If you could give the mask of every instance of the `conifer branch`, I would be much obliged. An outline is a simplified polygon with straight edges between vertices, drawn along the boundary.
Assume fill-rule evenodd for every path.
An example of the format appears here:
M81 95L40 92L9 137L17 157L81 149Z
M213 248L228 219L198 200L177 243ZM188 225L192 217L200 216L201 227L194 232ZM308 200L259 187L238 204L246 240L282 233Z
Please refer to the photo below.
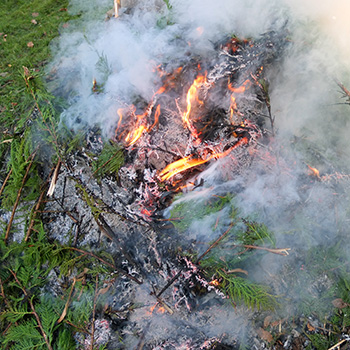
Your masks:
M11 270L10 271L11 273L14 277L18 285L23 292L26 297L27 298L32 311L35 317L39 327L42 335L49 350L53 350L51 346L47 336L44 330L40 320L39 316L36 311L34 307L34 305L29 295L26 290L22 285L18 279L16 273Z
M43 187L40 195L34 209L32 218L28 227L27 232L25 237L25 241L27 242L29 238L30 234L33 229L35 223L35 219L37 214L44 199L45 193L46 188L48 183L48 180L47 180ZM49 176L49 179L52 173L52 169Z

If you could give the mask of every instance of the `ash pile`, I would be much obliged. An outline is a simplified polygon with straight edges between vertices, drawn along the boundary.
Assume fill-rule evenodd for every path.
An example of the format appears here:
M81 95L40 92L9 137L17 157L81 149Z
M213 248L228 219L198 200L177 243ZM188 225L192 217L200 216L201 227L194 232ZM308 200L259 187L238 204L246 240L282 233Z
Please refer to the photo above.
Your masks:
M68 237L73 232L72 247L89 247L95 253L108 252L114 259L115 274L106 278L107 297L104 304L97 309L95 328L95 345L107 340L110 349L237 349L253 311L241 306L231 307L224 293L202 274L198 263L204 251L197 252L197 244L192 238L177 231L164 214L176 193L194 191L207 186L200 174L219 159L224 159L220 172L221 181L230 181L259 159L259 152L265 149L274 130L274 119L271 114L267 83L269 66L281 59L286 43L286 30L268 32L256 40L228 38L217 44L215 54L205 58L191 57L176 68L173 63L157 67L156 74L160 75L163 84L149 102L136 97L134 104L118 110L119 119L112 145L120 147L125 160L117 175L105 175L97 181L94 175L109 163L108 159L95 169L91 169L92 155L100 155L104 146L97 129L91 129L86 135L84 147L70 156L61 167L52 201L47 204L44 216L53 238L67 244ZM198 256L194 262L188 257L186 251ZM98 87L94 84L92 92L98 94ZM85 339L85 347L89 349L89 342ZM207 238L206 246L213 240ZM51 288L59 288L54 282Z

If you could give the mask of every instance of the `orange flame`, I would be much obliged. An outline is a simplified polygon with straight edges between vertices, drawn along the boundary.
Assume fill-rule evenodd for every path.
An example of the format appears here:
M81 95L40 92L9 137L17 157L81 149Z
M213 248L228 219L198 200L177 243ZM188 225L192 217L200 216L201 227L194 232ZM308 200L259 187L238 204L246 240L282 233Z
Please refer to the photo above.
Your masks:
M126 142L128 142L127 146L131 146L132 145L140 138L144 131L145 130L147 130L145 126L143 125L142 125L137 128L137 129L132 132L131 133L130 131L125 139Z
M233 87L232 83L230 83L228 84L228 88L231 92L232 91L231 99L230 112L230 116L231 124L233 121L233 115L235 114L239 114L237 105L236 100L235 94L237 94L242 93L246 91L246 89L250 88L251 84L252 84L250 80L248 78L247 80L243 82L243 84L238 87Z
M200 86L207 82L206 75L206 73L203 77L203 75L199 75L194 81L187 93L187 99L186 97L187 105L187 109L185 113L183 115L182 119L184 123L195 137L198 137L196 131L190 122L190 116L192 108L192 106L195 101L199 104L203 104L203 101L199 100L198 95L198 90Z
M154 126L158 124L159 120L160 113L161 113L160 105L159 103L156 109L154 117L154 122L153 124L150 128L149 127L147 131L150 132Z
M238 87L237 88L233 87L232 83L229 83L228 86L229 90L233 92L234 93L242 93L246 91L246 89L249 89L252 83L251 82L248 78L243 84Z
M312 167L307 164L308 167L311 171L311 175L316 176L314 177L320 178L320 174L318 170L318 169Z
M237 107L236 98L232 95L231 94L231 98L230 115L231 124L233 120L233 116L237 111Z
M206 159L191 159L192 155L185 157L170 164L165 168L159 174L161 181L165 181L169 179L179 173L191 168L205 163L209 161L214 158L218 159L226 156L232 151L236 148L243 145L248 143L248 138L244 137L236 143L236 144L225 151L212 154Z
M209 160L193 159L189 159L193 156L191 155L174 162L170 164L159 174L161 178L161 182L169 179L175 175L188 169L199 165L207 162Z

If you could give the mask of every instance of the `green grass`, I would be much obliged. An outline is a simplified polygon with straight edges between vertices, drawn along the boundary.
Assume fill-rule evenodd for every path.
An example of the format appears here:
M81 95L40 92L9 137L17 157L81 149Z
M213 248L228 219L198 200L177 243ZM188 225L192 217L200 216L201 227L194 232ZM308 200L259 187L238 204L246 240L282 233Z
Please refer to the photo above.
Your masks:
M70 17L66 9L68 5L68 0L33 0L29 1L21 0L2 0L0 3L0 17L2 18L0 26L0 115L2 122L2 132L12 131L21 118L26 118L33 108L33 99L27 91L27 87L23 78L23 66L27 67L31 73L38 75L44 75L44 65L51 59L50 46L51 40L59 34L59 30L68 21ZM34 43L31 48L29 43Z

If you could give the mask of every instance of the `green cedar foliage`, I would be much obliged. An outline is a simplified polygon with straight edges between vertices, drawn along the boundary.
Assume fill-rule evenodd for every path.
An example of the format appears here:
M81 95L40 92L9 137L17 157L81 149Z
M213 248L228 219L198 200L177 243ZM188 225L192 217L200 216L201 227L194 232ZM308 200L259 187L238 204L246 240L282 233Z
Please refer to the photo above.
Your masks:
M269 292L268 288L250 280L241 272L230 272L236 269L243 270L247 261L251 260L253 254L258 252L253 249L248 249L243 245L250 245L273 248L275 245L275 239L273 233L263 224L258 223L249 219L243 219L239 217L239 213L234 203L234 197L229 193L222 196L215 196L206 200L180 200L173 205L171 212L171 217L176 228L183 233L191 230L191 226L193 222L200 222L203 220L210 223L210 230L218 236L218 232L224 232L229 229L228 233L200 262L200 266L205 277L208 281L215 279L219 281L219 288L224 294L229 296L233 304L241 303L242 302L252 309L274 309L277 305L276 298ZM229 225L233 227L228 229Z
M77 347L74 337L75 333L88 332L91 321L95 288L95 275L103 276L111 272L102 264L96 264L96 260L92 257L56 243L47 241L45 232L42 226L36 225L35 230L37 234L32 234L28 242L13 242L7 247L1 237L0 242L0 343L12 349L47 349L47 345L44 339L31 305L33 305L43 330L47 336L49 342L53 349L73 349ZM66 315L61 323L57 323L68 301L70 300ZM53 295L51 289L55 283L60 284L59 295ZM105 253L100 253L100 257L112 263L112 257ZM76 292L70 299L70 292L73 287ZM56 281L51 274L58 276ZM77 280L73 286L72 278Z
M97 159L93 161L92 165L92 169L95 175L99 179L106 175L111 175L118 179L118 172L120 168L124 163L124 157L123 150L121 146L111 141L105 144L103 149Z

